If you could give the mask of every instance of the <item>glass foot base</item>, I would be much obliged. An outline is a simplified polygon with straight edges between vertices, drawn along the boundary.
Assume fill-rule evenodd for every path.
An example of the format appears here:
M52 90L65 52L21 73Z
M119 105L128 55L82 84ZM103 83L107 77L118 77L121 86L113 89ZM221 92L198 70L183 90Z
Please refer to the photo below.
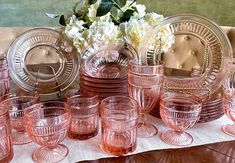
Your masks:
M185 146L191 144L193 141L193 137L189 134L186 132L176 132L172 130L169 130L161 134L160 138L166 143L168 144L180 146Z
M41 147L35 150L33 153L32 157L35 162L58 162L64 159L67 155L69 150L68 149L65 145L61 145L61 144L59 145L54 148Z
M235 136L235 124L228 124L223 126L222 127L222 131L227 134L231 136Z
M28 133L23 132L19 132L13 131L12 134L12 139L13 145L21 145L31 143L32 141L27 134Z
M137 130L137 136L142 138L146 138L154 136L158 133L158 130L154 125L146 123L140 123Z

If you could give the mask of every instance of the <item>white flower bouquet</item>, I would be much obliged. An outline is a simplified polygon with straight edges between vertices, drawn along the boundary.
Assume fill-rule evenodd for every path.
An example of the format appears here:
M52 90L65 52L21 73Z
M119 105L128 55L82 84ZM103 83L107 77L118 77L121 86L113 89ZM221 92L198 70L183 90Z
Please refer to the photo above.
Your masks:
M82 53L86 47L91 47L95 49L99 48L101 46L109 44L115 41L122 40L129 44L133 47L138 51L140 43L148 30L155 27L159 30L159 37L161 41L159 47L161 48L159 52L166 52L170 46L174 43L174 37L171 33L168 26L158 26L158 23L163 20L163 16L156 13L145 13L146 6L139 4L134 0L79 0L73 8L73 12L68 16L60 15L60 23L65 26L64 32L68 37L72 39L73 43L79 52ZM53 17L58 17L59 15L53 15ZM49 17L53 14L48 14Z

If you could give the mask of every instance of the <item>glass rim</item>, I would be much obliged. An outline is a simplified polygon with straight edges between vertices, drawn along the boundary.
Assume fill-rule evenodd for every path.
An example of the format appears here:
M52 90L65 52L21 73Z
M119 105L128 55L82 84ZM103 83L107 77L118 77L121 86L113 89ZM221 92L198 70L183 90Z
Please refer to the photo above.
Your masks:
M38 110L44 110L50 108L64 108L62 109L66 110L66 112L58 116L58 117L63 116L67 113L70 113L71 111L70 107L66 102L60 101L43 101L45 102L40 102L32 105L32 106L27 107L24 109L23 110L25 116L27 116L27 118L32 118L32 116L28 115L32 112ZM64 106L57 106L55 105L56 106L40 107L36 107L39 106L43 106L45 104L49 104L52 103L62 104Z
M183 104L185 107L190 106L196 106L194 107L198 106L199 107L198 109L202 110L202 98L199 97L193 94L180 93L166 92L162 94L160 98L160 108L163 107L165 109L170 110L174 110L174 111L183 113L186 112L195 112L195 110L188 111L178 110L171 109L165 106L165 105L168 101L172 101L175 99L173 98L178 99L185 100L190 102L191 103Z
M131 101L131 103L132 103L134 107L133 107L130 109L125 110L127 113L127 111L130 112L136 110L138 113L139 111L139 105L137 101L133 98L128 96L117 95L115 96L110 96L105 98L101 101L100 106L101 111L110 110L116 110L118 109L113 109L113 106L112 109L111 109L105 106L110 106L103 103L108 102L109 102L109 100L113 99L113 101L117 101L121 99L125 99Z
M129 65L131 65L141 67L164 67L164 62L162 61L157 60L157 62L160 64L154 65L147 65L149 64L143 65L137 63L139 62L134 59L133 59L129 60L128 66Z
M39 99L39 96L11 96L13 97L9 97L4 100L0 102L1 105L8 105L6 104L13 100L24 98L27 98L31 100L22 103L20 104L25 104L31 102L35 100L35 101ZM5 95L0 97L1 98L7 97L7 96L11 94L7 94ZM19 104L14 104L17 105L21 105Z

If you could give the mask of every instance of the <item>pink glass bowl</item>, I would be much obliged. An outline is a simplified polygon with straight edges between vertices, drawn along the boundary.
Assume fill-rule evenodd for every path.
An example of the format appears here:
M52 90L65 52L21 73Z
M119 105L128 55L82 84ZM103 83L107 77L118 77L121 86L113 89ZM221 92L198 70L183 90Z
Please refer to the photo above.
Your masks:
M115 42L113 43L105 46L105 45L98 48L100 49L96 50L92 47L88 47L83 53L86 57L84 57L82 64L82 69L90 76L98 78L122 78L126 76L127 76L127 72L128 68L127 69L129 58L130 60L133 56L133 55L129 50L125 48L125 44L122 42Z
M186 94L173 93L167 92L169 93L166 93L161 96L160 107L160 114L163 121L167 126L167 127L171 129L161 134L161 139L165 142L169 144L177 145L181 146L184 145L188 145L192 143L193 142L193 138L189 133L183 132L187 129L193 127L195 123L199 120L202 106L202 100L194 95Z
M65 146L58 143L62 142L65 139L69 126L71 119L71 112L69 107L66 103L55 101L48 101L50 102L39 103L32 106L28 108L24 111L25 116L24 117L25 127L27 132L34 142L42 146L34 151L32 157L35 162L57 162L63 160L67 156L69 149Z

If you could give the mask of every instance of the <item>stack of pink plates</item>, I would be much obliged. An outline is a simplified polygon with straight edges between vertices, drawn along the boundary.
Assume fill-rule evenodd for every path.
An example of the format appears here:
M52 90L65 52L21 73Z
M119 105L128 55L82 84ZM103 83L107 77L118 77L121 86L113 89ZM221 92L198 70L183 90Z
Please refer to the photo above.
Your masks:
M203 102L201 115L200 118L199 123L207 122L215 120L223 116L224 114L222 107L222 95L223 94L219 93L215 96L212 96L211 98L204 102Z
M90 76L87 74L82 70L80 70L80 89L82 93L89 95L98 95L99 99L102 100L102 99L110 96L119 95L128 95L128 83L127 76L125 76L121 78L97 78Z
M224 114L222 107L222 94L217 92L218 93L213 94L210 98L203 102L202 106L202 110L200 118L198 122L200 123L209 122L217 119L223 116ZM157 104L155 108L150 112L150 114L156 117L161 118L160 115L159 104Z

